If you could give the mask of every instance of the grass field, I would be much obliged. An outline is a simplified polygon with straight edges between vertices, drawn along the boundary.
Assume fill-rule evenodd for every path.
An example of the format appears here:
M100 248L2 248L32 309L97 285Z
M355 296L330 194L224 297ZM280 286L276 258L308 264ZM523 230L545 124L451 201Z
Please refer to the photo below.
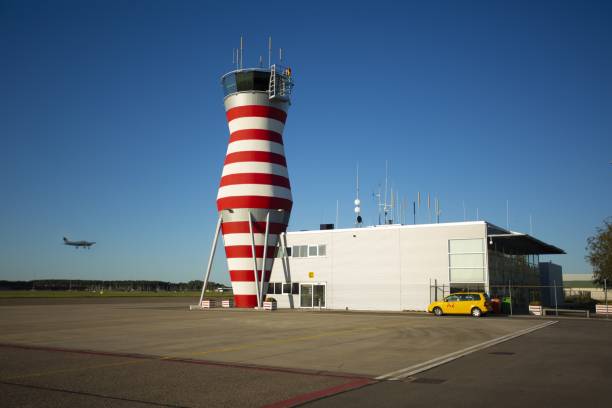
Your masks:
M96 298L107 297L200 297L200 291L169 292L163 291L158 292L134 291L130 292L118 291L104 291L100 292L82 291L55 291L33 290L26 290L22 291L0 291L0 298L75 298L92 297ZM206 297L232 298L231 294L206 291Z
M591 281L564 281L562 285L566 288L596 288L602 290L604 289L600 287L598 287Z

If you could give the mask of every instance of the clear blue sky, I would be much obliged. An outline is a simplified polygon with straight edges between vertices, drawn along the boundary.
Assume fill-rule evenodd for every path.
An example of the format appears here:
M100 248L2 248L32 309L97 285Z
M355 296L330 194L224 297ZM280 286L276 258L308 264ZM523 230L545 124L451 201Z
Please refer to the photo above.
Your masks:
M318 223L335 221L336 199L340 201L340 226L352 226L355 165L359 161L364 218L369 225L377 217L372 194L384 180L385 160L389 160L393 187L413 201L419 191L440 197L443 221L463 221L463 201L470 220L476 215L501 226L506 226L506 199L510 204L510 228L528 233L531 213L534 235L566 250L569 255L553 257L569 273L591 272L584 260L585 240L612 210L612 7L609 1L520 1L378 2L346 6L297 2L243 2L100 1L42 2L0 0L0 279L70 278L187 280L200 278L208 255L216 218L215 199L228 137L218 77L232 68L232 50L245 35L245 64L256 65L261 54L266 58L268 34L285 50L297 84L284 136L295 201L290 230L318 228ZM63 247L61 236L98 241L90 252ZM211 279L228 282L223 264L218 264Z

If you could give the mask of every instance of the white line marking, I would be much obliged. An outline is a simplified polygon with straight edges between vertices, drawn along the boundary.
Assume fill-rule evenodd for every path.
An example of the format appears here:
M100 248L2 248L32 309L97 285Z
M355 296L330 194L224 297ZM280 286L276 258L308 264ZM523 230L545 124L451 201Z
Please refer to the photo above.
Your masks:
M543 328L558 322L559 321L549 321L538 325L534 326L512 333L454 352L405 368L388 373L375 378L377 380L398 380L430 369L470 354L515 338Z

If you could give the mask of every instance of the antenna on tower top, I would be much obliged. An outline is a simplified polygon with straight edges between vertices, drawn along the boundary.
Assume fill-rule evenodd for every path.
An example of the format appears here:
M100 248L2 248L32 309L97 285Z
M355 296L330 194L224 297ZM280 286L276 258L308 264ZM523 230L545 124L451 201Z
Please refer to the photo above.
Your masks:
M268 41L268 65L269 69L271 67L272 51L272 38L273 37L269 36Z
M243 38L241 35L240 40L240 59L239 68L242 69L243 67Z
M282 64L283 60L283 49L281 48L279 48L279 60Z
M356 215L356 220L355 225L356 227L360 227L362 223L362 218L360 214L361 209L360 206L361 203L359 197L359 165L357 162L356 173L356 198L354 201L355 206L354 211Z

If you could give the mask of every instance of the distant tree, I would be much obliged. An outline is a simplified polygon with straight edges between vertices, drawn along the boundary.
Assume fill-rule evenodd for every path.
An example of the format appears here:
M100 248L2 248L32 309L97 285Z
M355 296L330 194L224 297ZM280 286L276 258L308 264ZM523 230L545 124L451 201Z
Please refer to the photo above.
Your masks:
M596 284L603 285L603 280L607 278L608 286L612 286L612 216L604 220L604 226L596 228L596 234L588 238L586 250L587 251L586 260L592 265L594 281Z

